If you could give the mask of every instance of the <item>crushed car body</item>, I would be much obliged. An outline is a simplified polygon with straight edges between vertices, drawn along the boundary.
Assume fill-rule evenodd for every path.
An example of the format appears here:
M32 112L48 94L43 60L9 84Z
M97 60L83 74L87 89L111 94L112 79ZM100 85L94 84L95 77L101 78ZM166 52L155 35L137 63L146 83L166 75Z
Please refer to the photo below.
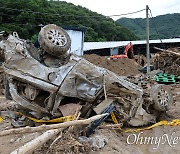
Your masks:
M19 38L18 34L15 31L12 35L2 32L1 35L0 50L4 53L5 61L3 64L3 68L5 73L5 86L6 98L14 100L18 105L18 110L19 110L38 119L51 119L57 117L61 117L67 115L62 111L66 111L62 106L66 106L70 110L75 110L72 105L66 105L69 104L79 104L81 107L81 116L88 118L93 112L97 114L97 106L104 102L104 100L112 100L110 101L116 108L116 115L119 121L127 123L134 126L144 125L150 122L155 122L158 115L162 112L166 112L171 104L172 102L172 95L166 87L157 85L153 86L156 88L150 88L145 90L140 86L133 83L131 81L124 77L119 76L112 72L104 68L99 67L93 64L81 57L67 53L71 44L70 38L64 30L56 25L51 24L43 27L39 34L38 41L40 46L36 47L31 43L25 40Z

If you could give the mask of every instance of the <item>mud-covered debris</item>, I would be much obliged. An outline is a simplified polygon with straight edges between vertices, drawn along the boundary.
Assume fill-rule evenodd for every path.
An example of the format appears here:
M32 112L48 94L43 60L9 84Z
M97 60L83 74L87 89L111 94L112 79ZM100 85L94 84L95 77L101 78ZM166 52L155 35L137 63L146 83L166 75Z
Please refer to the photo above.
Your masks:
M155 122L159 114L162 114L156 109L157 103L161 105L160 100L154 100L158 97L151 98L151 90L154 85L149 83L149 88L144 89L141 85L133 83L128 79L118 75L134 75L139 73L138 69L139 65L132 59L118 59L110 60L99 56L91 55L84 55L88 59L67 53L71 43L68 34L61 28L55 25L47 25L42 28L39 34L40 47L36 48L33 44L20 38L16 32L5 37L2 35L2 40L0 43L0 47L5 56L5 61L2 66L5 74L5 94L7 99L13 100L18 104L18 108L15 110L22 112L25 116L33 117L40 120L47 119L52 119L74 113L73 110L77 110L71 104L82 106L81 110L82 114L79 116L82 118L87 118L96 114L93 110L95 107L106 99L114 100L112 104L116 109L116 115L119 122L127 123L135 126L148 124L150 122ZM158 92L158 95L166 101L164 109L168 110L171 100L171 99ZM108 70L109 65L112 69L112 71ZM165 88L165 92L170 93ZM97 65L104 66L102 67L97 66ZM66 111L62 108L65 107Z
M159 69L163 71L164 73L176 75L180 76L180 49L178 48L172 48L162 52L156 54L154 58L153 59L153 64L155 69ZM172 52L167 52L170 51ZM176 53L178 54L175 54Z
M79 137L79 141L83 143L83 142L87 142L90 143L90 147L92 147L94 151L95 150L99 150L103 148L108 142L108 139L103 136L95 135L93 137L89 137L89 138L85 136L81 136Z

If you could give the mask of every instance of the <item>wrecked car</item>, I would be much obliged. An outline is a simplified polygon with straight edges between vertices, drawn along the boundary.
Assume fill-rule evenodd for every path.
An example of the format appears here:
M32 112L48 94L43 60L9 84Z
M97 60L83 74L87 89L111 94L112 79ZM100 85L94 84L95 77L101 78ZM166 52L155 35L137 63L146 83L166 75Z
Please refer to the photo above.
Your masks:
M163 85L156 85L145 91L142 87L131 82L127 79L116 74L104 68L99 67L93 64L81 57L67 53L71 45L71 40L67 32L58 26L51 24L43 27L39 33L38 39L39 47L35 47L34 44L20 38L16 32L13 32L12 35L5 32L0 33L2 40L0 46L1 50L4 54L5 60L3 64L3 68L5 73L5 88L6 98L14 100L18 105L18 109L27 114L38 119L51 119L68 115L65 111L66 106L70 110L75 110L73 104L77 104L81 106L81 117L88 117L94 114L98 114L109 105L112 104L116 107L116 116L119 121L125 123L135 126L144 125L150 122L155 122L159 114L167 111L172 102L172 95L167 87Z

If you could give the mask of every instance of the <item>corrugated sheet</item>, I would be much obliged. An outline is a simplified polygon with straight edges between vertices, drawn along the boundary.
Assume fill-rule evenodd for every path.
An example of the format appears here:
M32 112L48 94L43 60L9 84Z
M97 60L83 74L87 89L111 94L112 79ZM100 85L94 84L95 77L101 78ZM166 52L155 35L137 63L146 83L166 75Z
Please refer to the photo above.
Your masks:
M111 41L113 42L84 42L84 46L83 51L85 51L97 49L112 48L124 46L128 44L129 43L131 42L129 41L113 41L115 42ZM180 42L180 38L176 38L174 39L163 39L162 42L165 43L173 43ZM142 40L138 41L131 41L133 45L144 44L146 44L146 40ZM150 44L157 43L161 43L161 41L159 40L150 40L150 42L149 40Z
M83 34L84 32L83 31L71 30L66 30L66 31L69 35L71 39L71 47L69 51L68 49L68 53L72 53L78 55L78 56L82 56L83 54L83 50L82 52L83 46L84 34Z

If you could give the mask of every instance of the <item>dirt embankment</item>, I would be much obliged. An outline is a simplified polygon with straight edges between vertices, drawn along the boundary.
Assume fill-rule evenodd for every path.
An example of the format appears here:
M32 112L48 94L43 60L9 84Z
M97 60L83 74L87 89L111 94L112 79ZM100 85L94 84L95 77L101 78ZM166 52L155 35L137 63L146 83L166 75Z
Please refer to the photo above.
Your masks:
M136 75L140 73L138 70L138 68L141 67L137 64L139 63L136 63L134 59L122 58L124 59L108 59L105 57L99 56L95 54L91 54L89 55L85 55L83 56L85 59L98 66L103 67L119 75L126 76L132 75Z

